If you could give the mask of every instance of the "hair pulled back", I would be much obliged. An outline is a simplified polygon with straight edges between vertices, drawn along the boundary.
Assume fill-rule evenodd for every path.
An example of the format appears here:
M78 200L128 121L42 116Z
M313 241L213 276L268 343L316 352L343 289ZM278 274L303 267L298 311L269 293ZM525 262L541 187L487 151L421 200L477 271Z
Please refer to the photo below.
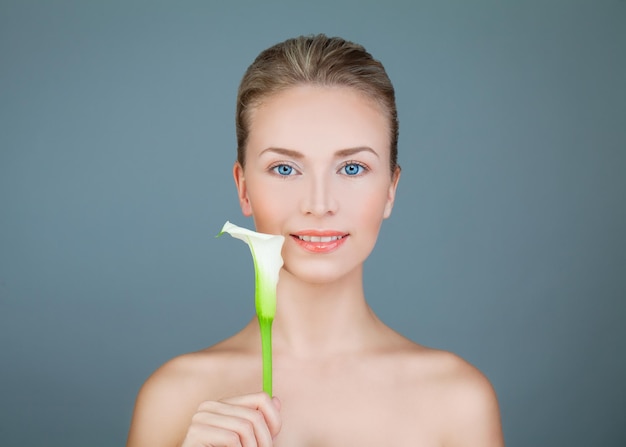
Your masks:
M394 88L382 64L371 56L362 46L338 37L328 37L322 33L317 35L296 37L277 44L261 52L246 71L241 81L238 92L236 113L237 159L241 165L245 166L245 150L249 134L251 111L265 99L289 88L301 85L315 85L333 87L351 87L378 103L388 118L390 126L390 163L391 173L395 172L397 161L398 122Z

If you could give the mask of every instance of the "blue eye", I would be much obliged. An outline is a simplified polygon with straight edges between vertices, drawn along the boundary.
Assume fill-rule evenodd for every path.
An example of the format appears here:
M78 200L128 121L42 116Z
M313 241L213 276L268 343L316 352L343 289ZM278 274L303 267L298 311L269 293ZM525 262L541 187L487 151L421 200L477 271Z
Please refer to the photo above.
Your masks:
M362 173L365 169L363 165L357 163L351 162L353 163L348 163L343 166L342 169L345 174L349 176L354 176Z
M282 176L288 176L292 175L294 170L291 166L284 164L280 164L273 167L272 170L276 173Z

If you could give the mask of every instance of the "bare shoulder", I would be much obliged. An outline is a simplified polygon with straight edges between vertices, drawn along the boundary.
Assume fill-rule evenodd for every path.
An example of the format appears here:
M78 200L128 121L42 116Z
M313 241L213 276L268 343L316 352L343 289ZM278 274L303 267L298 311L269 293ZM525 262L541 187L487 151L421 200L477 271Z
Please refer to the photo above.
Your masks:
M254 365L249 365L251 356L246 352L237 349L231 345L222 343L201 351L186 354L173 358L161 366L145 381L137 396L127 443L127 447L154 446L176 446L184 436L193 415L201 403L207 400L218 400L227 396L230 390L229 383L246 384L246 377L233 377L233 371L244 371L255 370ZM233 394L239 390L232 390Z
M435 419L434 423L439 426L446 446L487 446L500 447L504 445L500 419L500 413L495 390L486 376L474 366L462 358L450 352L416 346L411 350L409 363L414 374L416 392L422 397L426 396Z

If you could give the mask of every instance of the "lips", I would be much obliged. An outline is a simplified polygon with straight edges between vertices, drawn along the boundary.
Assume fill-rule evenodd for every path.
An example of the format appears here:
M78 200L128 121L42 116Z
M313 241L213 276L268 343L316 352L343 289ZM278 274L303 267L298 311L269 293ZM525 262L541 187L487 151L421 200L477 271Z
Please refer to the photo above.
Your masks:
M301 235L297 235L298 238L303 241L308 242L320 242L325 243L333 241L335 241L342 238L343 236L344 235L338 236L321 236Z
M340 247L348 238L349 234L333 231L305 231L294 234L291 234L292 239L302 248L307 251L315 253L328 253L333 251Z

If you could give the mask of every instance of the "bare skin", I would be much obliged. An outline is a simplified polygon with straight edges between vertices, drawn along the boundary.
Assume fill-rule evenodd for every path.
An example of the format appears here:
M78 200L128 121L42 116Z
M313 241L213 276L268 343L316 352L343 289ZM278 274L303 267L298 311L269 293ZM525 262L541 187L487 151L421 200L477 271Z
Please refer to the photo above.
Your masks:
M255 318L238 334L208 349L175 358L157 370L145 383L138 396L127 447L206 447L210 446L281 447L389 446L400 447L500 447L504 446L496 397L488 380L474 367L451 353L424 348L393 331L378 319L366 302L362 284L363 263L373 247L382 221L391 214L400 172L389 175L388 121L375 104L348 88L302 87L292 88L269 99L253 115L245 169L236 163L233 172L243 213L254 217L257 231L286 235L283 253L285 265L279 277L277 313L273 330L274 362L274 400L261 392L261 360L259 328ZM303 250L298 236L319 229L340 231L346 238L341 248L322 253Z
M157 371L145 384L139 396L128 447L147 446L261 445L314 447L353 446L503 446L495 395L489 383L480 372L453 354L424 348L405 339L387 328L372 315L372 334L377 340L357 349L339 349L321 354L304 355L284 349L284 341L278 341L274 359L274 388L280 402L277 406L259 391L261 372L258 326L255 319L240 333L211 348L174 359ZM224 401L244 395L251 395L245 405L253 409L261 408L266 414L262 425L266 425L274 443L228 444L181 443L189 436L190 423L202 404L213 401Z

